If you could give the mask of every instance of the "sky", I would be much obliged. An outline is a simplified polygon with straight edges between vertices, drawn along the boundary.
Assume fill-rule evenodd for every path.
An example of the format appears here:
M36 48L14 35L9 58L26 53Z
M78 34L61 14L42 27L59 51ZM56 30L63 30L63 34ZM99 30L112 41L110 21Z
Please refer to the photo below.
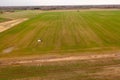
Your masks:
M46 5L44 6L49 5L99 5L104 4L102 5L107 4L120 4L120 0L0 0L0 6L41 6Z

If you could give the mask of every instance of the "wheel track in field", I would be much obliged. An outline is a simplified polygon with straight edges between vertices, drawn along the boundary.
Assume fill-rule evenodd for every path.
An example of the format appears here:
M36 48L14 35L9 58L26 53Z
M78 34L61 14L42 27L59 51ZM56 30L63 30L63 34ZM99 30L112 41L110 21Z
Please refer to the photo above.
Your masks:
M0 32L2 32L11 28L18 24L19 24L29 19L25 18L21 18L23 19L17 19L13 20L0 23Z
M105 54L97 54L83 55L79 56L81 55L77 56L71 56L63 57L49 58L45 58L43 59L38 57L34 58L36 57L31 58L33 57L29 58L29 57L25 59L24 58L20 58L23 60L12 59L14 60L2 60L0 61L0 65L13 65L28 64L40 64L44 63L59 62L70 61L85 60L89 60L100 59L109 58L113 58L120 59L120 52L116 53L112 53L108 54L109 53Z

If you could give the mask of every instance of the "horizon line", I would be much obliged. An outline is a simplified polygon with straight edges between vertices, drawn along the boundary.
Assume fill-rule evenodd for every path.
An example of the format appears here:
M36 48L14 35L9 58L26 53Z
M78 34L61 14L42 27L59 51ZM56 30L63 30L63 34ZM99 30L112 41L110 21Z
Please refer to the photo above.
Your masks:
M120 4L85 4L81 5L83 4L78 5L74 5L70 4L68 5L18 5L20 7L24 7L37 6L98 6L102 5L100 6L105 5L117 5L115 6L119 5L120 5ZM3 5L5 6L1 5L3 6L0 5L0 7L17 7L17 5L10 5L12 6Z

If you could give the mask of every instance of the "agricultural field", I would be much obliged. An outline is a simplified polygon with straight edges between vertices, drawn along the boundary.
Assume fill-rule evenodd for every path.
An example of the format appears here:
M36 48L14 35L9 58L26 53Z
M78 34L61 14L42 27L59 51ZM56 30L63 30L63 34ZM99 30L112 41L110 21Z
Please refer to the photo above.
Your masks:
M116 80L114 79L120 80L120 59L116 58L104 58L106 59L92 60L86 60L70 61L49 63L33 64L27 64L21 65L17 64L11 65L13 66L9 65L4 67L5 66L0 66L0 80Z
M0 13L0 18L12 19L25 18L30 18L40 14L41 12L42 11L33 10L35 11L29 10L16 10L12 12L7 12L3 11L3 13Z
M115 79L120 80L120 74L119 76L120 70L120 27L120 10L85 10L59 11L33 11L30 10L26 11L17 11L10 13L1 14L0 19L5 18L5 19L14 20L14 21L8 22L6 23L10 23L3 26L8 26L12 23L17 21L17 24L11 25L14 27L10 27L10 28L0 32L0 80L113 80ZM22 21L19 24L18 21ZM3 23L1 21L0 25Z
M119 24L120 18L120 11L105 11L107 12L101 11L83 11L81 12L74 11L70 12L48 12L39 14L39 15L32 18L8 30L1 33L0 34L0 50L1 54L0 56L18 56L33 55L33 53L37 55L51 53L61 54L73 52L76 53L78 53L82 51L89 51L115 49L119 49L120 47L120 22ZM13 49L9 52L9 54L4 54L4 50L11 48ZM41 42L38 42L38 40L41 40Z

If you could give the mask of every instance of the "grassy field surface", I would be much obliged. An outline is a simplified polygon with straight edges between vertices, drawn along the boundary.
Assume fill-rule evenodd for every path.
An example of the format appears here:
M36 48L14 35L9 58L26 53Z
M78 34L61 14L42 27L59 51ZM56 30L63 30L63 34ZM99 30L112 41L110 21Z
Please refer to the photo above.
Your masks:
M64 12L50 12L42 13L37 16L30 18L29 20L22 23L2 33L0 33L0 56L17 56L26 55L39 54L54 53L59 54L72 52L76 52L78 53L82 51L100 50L109 49L119 49L120 47L120 17L120 11L118 10L116 11L82 11L76 12L78 11ZM8 54L4 54L3 51L10 48L14 49ZM39 39L43 41L40 43L37 42Z
M0 14L1 19L2 18L14 19L18 18L16 19L21 18L30 18L40 14L42 11L37 10L39 11L35 10L17 10L13 12L5 12L2 14Z
M29 64L23 65L19 65L5 66L0 66L0 80L113 80L115 79L120 80L120 62L120 58L104 58L106 59L92 60L87 60L64 62L50 63L34 64L33 65Z
M29 11L17 11L10 13L8 13L0 14L0 20L5 19L13 19L13 20L18 18L21 19L27 18L28 20L24 22L13 27L12 28L0 33L0 80L116 80L114 79L120 80L120 54L119 56L120 44L120 10L111 10L107 11L103 10L99 11L100 10L86 11L52 11L54 12L47 11L43 12L39 11L31 11L27 10ZM37 40L41 40L40 44ZM58 56L57 55L57 54L62 54ZM71 55L71 54L75 54L76 55ZM98 53L103 53L101 54Z
M6 21L8 20L4 18L0 18L0 22Z

